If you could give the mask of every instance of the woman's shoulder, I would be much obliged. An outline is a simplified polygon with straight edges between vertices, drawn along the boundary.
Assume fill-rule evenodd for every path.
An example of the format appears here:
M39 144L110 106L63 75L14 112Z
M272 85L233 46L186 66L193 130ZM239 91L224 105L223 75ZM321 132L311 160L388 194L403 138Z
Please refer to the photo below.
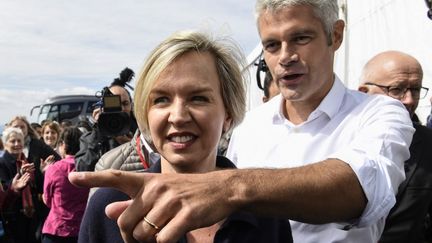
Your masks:
M120 191L110 188L98 188L93 194L89 200L88 207L90 211L91 209L89 208L103 208L104 211L104 207L113 202L128 200L130 199L128 195Z

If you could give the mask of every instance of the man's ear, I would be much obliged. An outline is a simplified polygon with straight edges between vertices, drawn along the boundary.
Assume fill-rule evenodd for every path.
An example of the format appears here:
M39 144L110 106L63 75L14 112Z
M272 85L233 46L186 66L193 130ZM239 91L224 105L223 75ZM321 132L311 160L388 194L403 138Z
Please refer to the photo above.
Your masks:
M369 91L369 87L365 85L360 85L358 88L359 91L364 93L368 93Z
M343 20L337 20L334 25L334 29L332 35L333 40L332 42L333 48L335 51L338 50L342 43L343 39L344 35L343 37L344 32L345 24Z

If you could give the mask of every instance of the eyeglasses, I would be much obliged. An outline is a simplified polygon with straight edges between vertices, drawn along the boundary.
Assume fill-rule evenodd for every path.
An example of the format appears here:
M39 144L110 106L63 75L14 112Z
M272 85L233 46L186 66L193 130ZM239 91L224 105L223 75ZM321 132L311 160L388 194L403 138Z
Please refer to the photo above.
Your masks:
M396 99L402 99L405 97L408 90L411 92L411 96L415 99L421 99L425 98L428 92L429 88L423 87L409 87L411 88L406 87L390 86L381 85L369 82L368 82L364 84L367 85L373 85L381 88L385 90L386 93L390 96Z

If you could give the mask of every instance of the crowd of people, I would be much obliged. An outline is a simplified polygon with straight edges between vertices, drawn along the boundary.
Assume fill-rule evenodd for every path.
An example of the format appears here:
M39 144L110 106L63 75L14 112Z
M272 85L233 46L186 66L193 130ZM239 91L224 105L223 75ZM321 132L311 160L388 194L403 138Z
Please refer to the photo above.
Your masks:
M71 124L46 121L42 124L30 123L22 116L13 117L3 130L0 158L0 198L1 220L0 241L9 243L56 242L334 242L432 242L432 152L427 147L432 141L432 130L420 123L415 113L419 100L427 96L428 88L423 86L423 69L416 58L404 52L391 50L378 53L364 65L357 91L348 89L333 71L334 55L343 42L344 22L338 18L337 0L256 0L256 22L263 49L258 72L265 74L262 105L246 112L246 96L245 57L234 42L198 31L179 31L165 39L151 51L136 79L133 98L128 90L134 72L127 68L103 91L120 98L121 112L128 119L122 132L106 131L104 105L96 107L93 112L94 124Z

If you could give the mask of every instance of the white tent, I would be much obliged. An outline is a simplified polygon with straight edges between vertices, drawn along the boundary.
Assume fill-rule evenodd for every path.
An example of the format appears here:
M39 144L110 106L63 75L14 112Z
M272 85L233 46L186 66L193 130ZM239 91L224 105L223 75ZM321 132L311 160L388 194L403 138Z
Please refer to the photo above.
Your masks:
M428 9L424 0L339 0L340 12L340 17L345 20L346 24L345 35L343 44L336 54L335 67L336 74L343 80L347 87L357 89L360 74L363 66L371 57L380 52L388 50L397 50L405 52L417 58L422 65L424 73L423 82L423 86L430 88L427 98L421 99L417 112L422 122L425 122L431 108L429 99L432 95L432 20L427 17L427 13ZM262 91L258 89L255 78L256 68L252 65L250 66L251 82L249 89L249 108L253 108L261 103ZM249 54L248 61L251 65L260 54L262 46L258 45L253 52Z

